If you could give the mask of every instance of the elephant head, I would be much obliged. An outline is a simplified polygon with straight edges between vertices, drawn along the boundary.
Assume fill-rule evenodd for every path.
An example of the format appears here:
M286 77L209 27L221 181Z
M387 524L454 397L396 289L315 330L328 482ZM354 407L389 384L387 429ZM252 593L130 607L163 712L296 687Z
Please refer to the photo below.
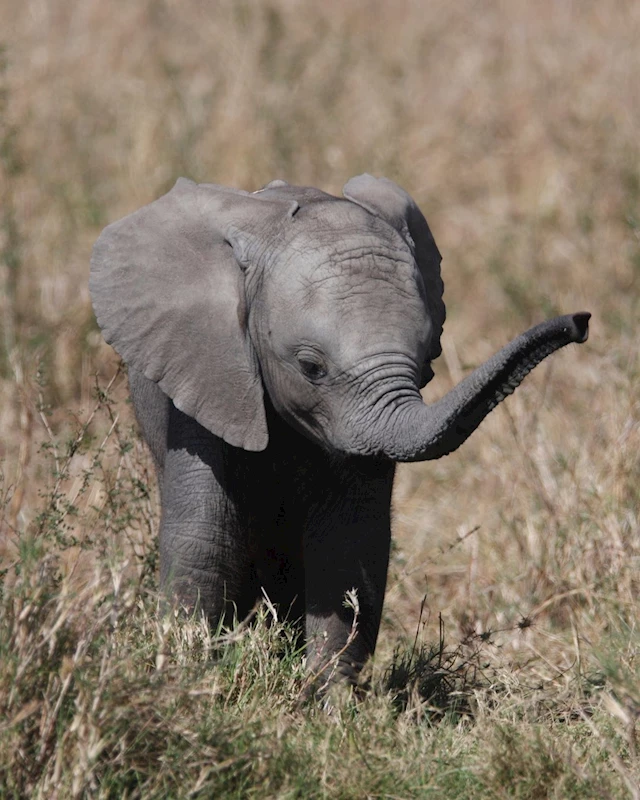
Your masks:
M410 196L393 182L362 175L346 183L343 199L276 181L254 194L181 179L167 195L105 229L94 249L90 287L97 318L106 338L130 365L158 384L178 408L233 446L256 451L265 449L269 440L264 389L277 412L303 434L331 451L403 461L432 460L455 450L493 409L546 355L571 342L584 342L588 334L588 312L559 317L528 330L488 360L439 401L426 406L418 391L433 375L430 362L441 353L440 339L445 316L439 252L424 217Z

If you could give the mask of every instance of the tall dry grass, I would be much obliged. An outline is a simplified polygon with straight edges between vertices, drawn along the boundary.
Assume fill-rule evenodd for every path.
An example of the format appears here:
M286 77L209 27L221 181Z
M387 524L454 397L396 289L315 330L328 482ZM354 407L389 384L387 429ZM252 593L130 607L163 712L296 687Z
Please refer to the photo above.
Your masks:
M151 482L144 456L116 443L99 470L81 427L100 446L131 422L123 375L111 387L120 402L93 416L95 375L103 388L116 373L117 359L101 339L90 308L86 279L91 245L104 225L165 192L178 175L255 190L275 176L337 192L347 178L364 170L392 178L412 193L425 211L442 252L448 314L443 352L426 397L436 397L513 335L548 315L584 309L593 312L591 341L553 357L454 455L437 462L401 468L396 491L395 544L379 655L386 659L402 632L411 637L420 624L428 641L437 639L440 613L449 639L472 649L481 640L486 658L521 679L562 695L596 672L610 682L627 737L640 708L637 667L640 554L640 333L640 4L619 0L573 3L568 0L435 2L363 0L317 4L305 0L148 2L0 2L0 252L1 308L0 404L3 510L1 544L6 563L14 563L20 544L39 527L43 506L63 516L66 570L90 577L90 562L80 545L113 530L144 563L155 525L154 496L142 498L143 512L129 520L114 496Z

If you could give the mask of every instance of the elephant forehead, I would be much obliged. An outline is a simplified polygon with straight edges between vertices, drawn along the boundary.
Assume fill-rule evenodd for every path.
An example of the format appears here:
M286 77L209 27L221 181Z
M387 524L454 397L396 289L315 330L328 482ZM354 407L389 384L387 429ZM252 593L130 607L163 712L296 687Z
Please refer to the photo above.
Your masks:
M356 358L369 352L418 349L430 333L423 287L417 269L410 258L402 259L376 249L352 246L338 248L316 260L309 270L281 273L285 278L280 286L272 286L265 307L269 327L286 339L315 341L327 351L334 351L339 362L352 363Z
M389 309L394 306L396 300L405 302L410 299L421 300L423 293L417 268L411 260L399 258L396 254L388 253L362 245L332 251L301 279L304 305L309 306L326 302L356 309L363 306L370 310L376 306Z
M275 270L289 279L294 272L311 287L332 283L337 287L345 287L371 279L385 280L394 285L410 282L415 283L418 279L418 267L408 246L396 241L389 241L368 232L359 232L344 236L335 232L331 235L298 237L280 256Z
M287 307L287 314L300 312L317 314L326 320L345 314L360 316L381 313L392 315L396 312L401 316L415 310L421 314L425 306L425 289L418 269L410 250L398 248L373 236L361 234L348 240L342 239L329 243L323 241L288 252L285 263L276 264L271 274L273 279L266 282L267 294L271 299L278 298L275 308Z

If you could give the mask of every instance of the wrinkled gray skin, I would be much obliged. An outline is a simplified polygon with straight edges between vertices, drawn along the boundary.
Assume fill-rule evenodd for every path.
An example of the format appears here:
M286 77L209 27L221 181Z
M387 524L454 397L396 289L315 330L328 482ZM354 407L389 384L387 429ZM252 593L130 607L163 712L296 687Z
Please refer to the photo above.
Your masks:
M129 365L130 385L137 416L156 463L161 491L162 517L160 536L161 583L164 591L192 609L198 602L213 624L234 611L242 619L263 589L285 615L304 622L309 666L316 673L338 652L336 675L353 682L366 658L374 652L384 595L390 544L390 504L395 462L435 459L455 450L539 361L567 343L586 341L589 314L581 313L544 322L515 339L434 405L425 405L418 390L432 377L431 361L439 355L444 312L439 254L425 219L411 198L393 182L364 175L347 182L343 199L276 181L254 194L181 180L168 195L105 229L95 247L90 284L96 315L105 336ZM354 613L342 604L346 591L356 588L360 609L356 638L345 648Z

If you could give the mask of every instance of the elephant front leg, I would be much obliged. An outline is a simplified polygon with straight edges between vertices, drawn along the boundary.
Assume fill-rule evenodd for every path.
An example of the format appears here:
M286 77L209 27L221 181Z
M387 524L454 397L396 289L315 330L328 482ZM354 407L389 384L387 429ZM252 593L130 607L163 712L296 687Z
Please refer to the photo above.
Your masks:
M238 453L200 426L197 422L171 406L169 428L162 489L162 518L160 530L160 580L162 593L170 600L190 610L201 609L214 627L221 619L230 624L235 614L242 619L255 601L257 589L248 553L242 498L237 496Z
M385 592L390 546L390 508L394 465L386 462L350 458L338 468L334 467L329 486L323 486L324 497L318 499L311 512L305 533L304 552L306 579L306 626L308 669L314 677L314 687L319 690L337 681L345 680L354 685L363 665L375 649ZM355 608L345 601L350 590L355 590L356 597Z

